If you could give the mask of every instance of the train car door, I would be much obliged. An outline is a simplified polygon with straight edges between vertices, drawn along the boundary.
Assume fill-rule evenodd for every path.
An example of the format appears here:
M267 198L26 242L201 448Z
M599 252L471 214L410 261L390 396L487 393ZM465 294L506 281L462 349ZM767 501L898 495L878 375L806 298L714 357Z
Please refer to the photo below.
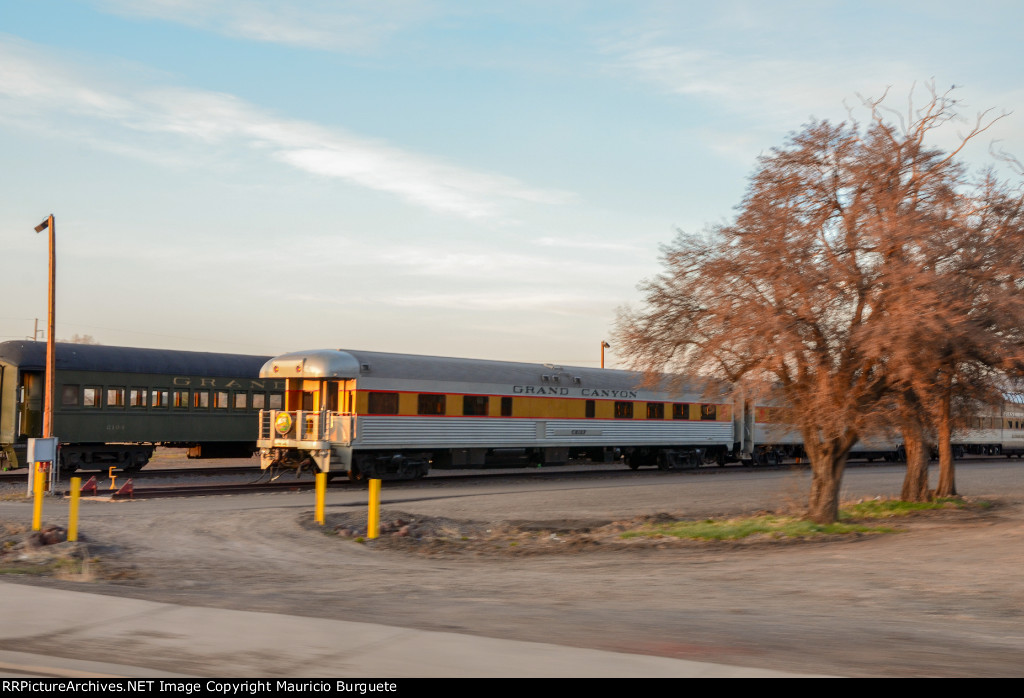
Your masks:
M42 435L42 423L44 382L42 372L26 372L21 373L21 384L18 391L20 402L18 406L18 436L27 438L32 437L38 437Z
M343 382L342 393L342 403L340 406L342 411L350 415L355 413L355 402L356 380L347 380Z
M324 392L321 398L321 404L325 406L327 412L339 412L339 401L340 385L338 380L329 380L323 382Z

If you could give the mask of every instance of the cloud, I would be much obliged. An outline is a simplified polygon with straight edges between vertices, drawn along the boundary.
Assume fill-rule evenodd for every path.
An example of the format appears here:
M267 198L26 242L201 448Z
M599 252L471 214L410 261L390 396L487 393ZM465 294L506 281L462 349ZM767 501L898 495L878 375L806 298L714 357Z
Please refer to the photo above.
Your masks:
M50 61L29 45L0 37L0 119L25 128L40 129L44 121L55 135L75 133L75 140L123 153L151 153L151 160L164 165L182 145L203 151L203 156L229 157L255 153L301 171L393 194L416 206L469 219L501 219L511 203L558 204L574 199L568 192L532 188L512 178L463 168L436 158L410 152L377 139L361 137L338 128L329 129L310 122L284 118L229 94L177 87L133 88L88 75L85 71ZM126 143L132 133L142 137L172 137L170 144L144 143L152 149Z
M373 297L373 303L403 308L417 308L463 312L493 312L508 313L521 312L562 315L601 314L613 306L617 299L610 296L601 298L575 291L563 291L547 289L534 290L517 288L503 290L437 293L421 292Z
M384 247L374 244L369 239L325 237L309 238L309 245L322 253L323 263L337 266L337 259L358 259L361 265L388 269L396 278L431 278L485 281L490 284L504 282L522 286L541 282L545 285L579 285L582 279L605 278L638 278L648 272L646 257L639 257L631 264L620 254L606 254L580 259L570 253L564 253L555 248L521 247L516 239L489 237L485 244L469 245L460 240L432 239L427 244L413 243ZM618 251L614 245L610 251Z
M867 56L836 55L827 42L805 42L787 49L780 47L783 37L767 43L753 39L741 50L728 50L720 46L710 47L672 36L661 30L623 35L605 42L600 50L610 59L609 68L613 73L646 83L665 93L691 97L758 124L759 128L789 130L813 116L817 118L846 119L848 114L844 102L855 108L861 106L856 95L878 96L890 85L905 94L914 80L922 78L917 68L896 58L878 59Z
M376 0L350 1L342 4L328 0L304 0L300 3L278 0L145 0L94 0L97 9L122 16L176 23L229 37L322 50L345 52L366 50L398 32L407 25L432 12L430 4L403 0Z
M914 107L920 108L931 98L927 88L931 73L899 57L877 58L836 53L827 41L808 42L782 50L778 40L760 53L755 46L741 51L711 48L671 38L665 31L653 31L608 41L602 47L613 73L651 86L662 93L683 96L717 111L716 127L701 127L702 140L711 150L743 162L777 141L780 134L794 131L811 119L868 121L870 115L860 98L877 99L889 92L885 103L897 112L884 115L894 120L907 114L911 94ZM952 123L932 133L933 144L950 150L960 143L958 133L968 131L976 116L967 104L959 104L966 121ZM972 103L1011 107L1021 102L1019 92L999 88L998 92L981 86L969 90ZM1021 138L1021 128L1004 122L989 135L993 138L1009 138L1012 150ZM976 159L987 162L985 150L992 139L987 136L979 140ZM958 92L956 99L965 99L966 92ZM937 85L941 93L948 83Z
M490 291L471 290L436 293L413 291L386 293L376 293L372 295L324 293L306 290L288 292L283 296L290 303L333 305L351 309L355 306L389 306L401 308L418 308L438 310L498 312L514 311L551 313L558 315L577 315L583 313L604 313L619 300L616 296L596 297L592 294L566 290L510 288ZM274 297L280 301L283 295L277 290Z
M598 251L605 251L628 252L646 254L650 252L649 247L596 240L574 240L546 237L537 239L537 244L546 247L557 247Z

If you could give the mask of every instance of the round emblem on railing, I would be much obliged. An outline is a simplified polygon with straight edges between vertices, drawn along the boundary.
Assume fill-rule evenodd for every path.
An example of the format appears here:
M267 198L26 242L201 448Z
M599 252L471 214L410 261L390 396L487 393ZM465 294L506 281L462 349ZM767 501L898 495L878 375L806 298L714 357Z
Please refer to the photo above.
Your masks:
M276 417L275 422L275 428L278 433L282 435L286 434L291 430L293 422L289 412L279 412Z

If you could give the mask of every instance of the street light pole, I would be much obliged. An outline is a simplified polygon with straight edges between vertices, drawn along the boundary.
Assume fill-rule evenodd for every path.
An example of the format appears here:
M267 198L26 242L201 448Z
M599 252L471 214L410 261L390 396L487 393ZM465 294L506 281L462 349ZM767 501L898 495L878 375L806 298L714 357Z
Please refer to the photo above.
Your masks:
M610 347L611 345L606 342L602 340L601 345L601 368L604 369L605 367L605 349Z
M37 233L41 232L45 229L49 229L49 276L47 350L45 388L45 404L43 426L43 438L49 438L53 436L53 417L55 398L55 274L56 270L55 253L55 219L51 213L48 218L34 228Z

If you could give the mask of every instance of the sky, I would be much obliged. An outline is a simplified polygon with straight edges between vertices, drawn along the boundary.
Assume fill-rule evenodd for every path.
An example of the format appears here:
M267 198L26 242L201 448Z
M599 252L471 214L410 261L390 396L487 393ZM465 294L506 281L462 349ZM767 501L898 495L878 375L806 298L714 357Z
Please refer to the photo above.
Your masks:
M980 112L1005 115L961 153L972 169L989 165L993 148L1024 158L1023 4L1016 2L859 2L517 1L474 3L437 0L0 0L0 341L28 338L46 324L48 242L32 228L53 213L57 231L56 338L89 335L102 344L267 355L310 349L339 348L597 366L602 341L608 341L607 366L616 367L614 325L617 309L639 302L638 283L659 273L660 245L732 219L759 157L813 119L866 119L862 100L886 95L895 120L929 98L925 85L955 89L968 130ZM951 127L937 137L952 145L958 132Z

